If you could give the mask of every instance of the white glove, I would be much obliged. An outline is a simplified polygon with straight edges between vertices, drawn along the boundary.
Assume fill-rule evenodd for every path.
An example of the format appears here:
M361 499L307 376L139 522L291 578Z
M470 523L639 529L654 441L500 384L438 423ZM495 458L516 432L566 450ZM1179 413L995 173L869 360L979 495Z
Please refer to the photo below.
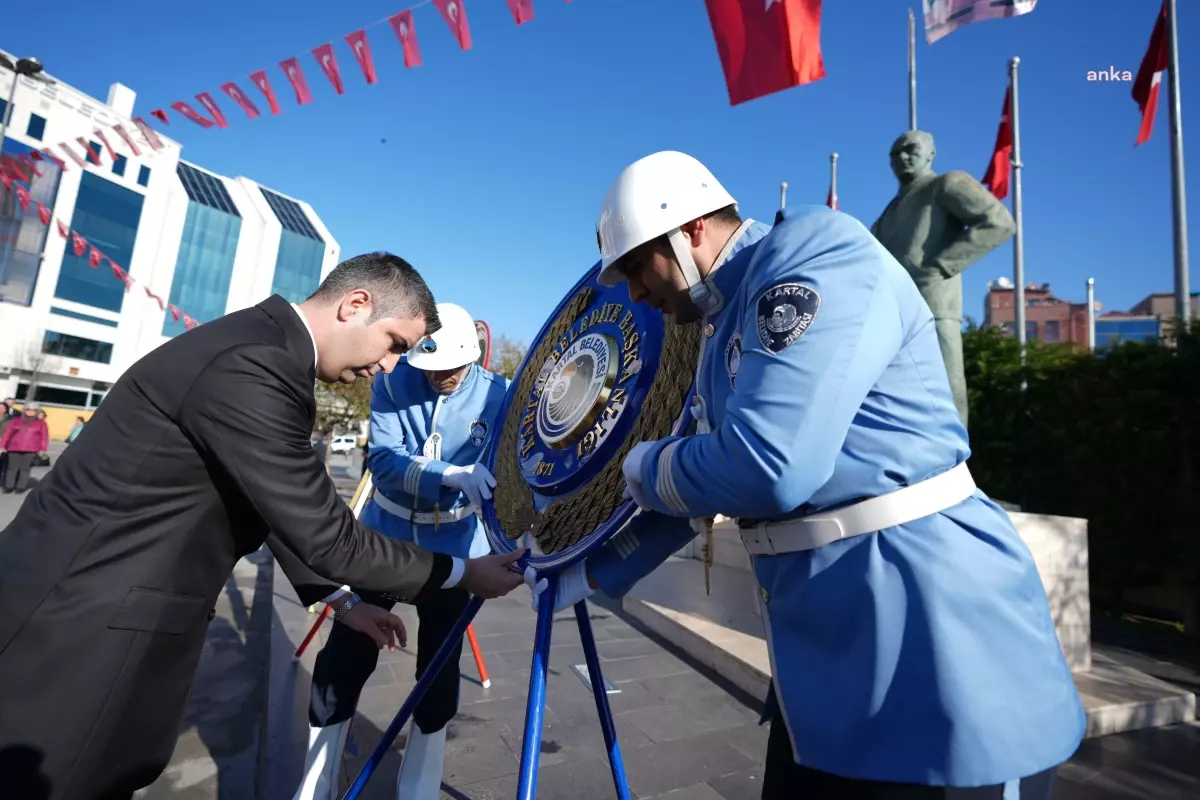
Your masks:
M654 446L652 442L640 442L630 450L623 463L622 469L627 485L625 496L632 498L637 505L642 508L648 507L641 481L641 475L642 463L648 450Z
M585 561L580 561L571 567L558 573L558 580L554 605L554 612L558 612L570 607L592 596L596 591L589 586ZM538 610L540 597L548 586L548 580L544 578L538 580L536 571L531 567L525 567L524 578L531 591L532 597L532 607L535 612Z
M491 499L492 495L491 489L497 485L495 479L491 474L482 464L477 463L466 467L450 466L442 474L442 485L460 490L466 494L470 502L477 506L481 504L482 499Z

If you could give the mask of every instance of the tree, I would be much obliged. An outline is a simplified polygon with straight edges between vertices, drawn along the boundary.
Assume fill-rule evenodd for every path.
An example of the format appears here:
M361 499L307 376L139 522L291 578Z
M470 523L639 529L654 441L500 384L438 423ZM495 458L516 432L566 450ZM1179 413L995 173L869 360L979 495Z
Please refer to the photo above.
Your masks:
M492 352L492 362L489 370L513 380L528 348L522 343L517 343L502 335L493 343Z
M359 379L350 384L339 383L330 385L319 383L316 390L317 411L315 424L318 429L328 433L345 432L353 429L357 431L359 424L368 419L370 414L371 380Z
M26 396L28 400L32 401L36 399L36 392L41 376L55 374L59 368L60 360L55 354L44 352L45 333L42 331L27 338L24 343L17 346L13 355L15 368L28 374L29 387Z

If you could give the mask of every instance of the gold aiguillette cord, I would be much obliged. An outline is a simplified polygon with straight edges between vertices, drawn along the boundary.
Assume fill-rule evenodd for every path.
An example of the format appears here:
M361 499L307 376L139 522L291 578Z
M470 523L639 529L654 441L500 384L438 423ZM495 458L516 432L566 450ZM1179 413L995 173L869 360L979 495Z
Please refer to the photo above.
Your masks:
M714 561L714 537L713 528L714 520L711 516L704 519L705 533L705 539L702 548L705 576L706 595L711 595L711 571Z

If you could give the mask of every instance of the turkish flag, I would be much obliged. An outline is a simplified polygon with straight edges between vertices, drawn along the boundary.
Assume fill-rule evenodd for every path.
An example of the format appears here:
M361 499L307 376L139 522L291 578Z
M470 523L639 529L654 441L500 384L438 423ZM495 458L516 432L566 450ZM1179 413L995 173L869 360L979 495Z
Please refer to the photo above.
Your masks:
M1143 58L1132 88L1132 97L1138 105L1142 118L1138 136L1135 146L1140 145L1149 140L1153 128L1162 74L1168 67L1168 25L1167 6L1164 0L1152 32L1148 48Z
M471 46L471 38L464 0L433 0L434 4L438 9L456 36L462 50L469 50Z
M312 52L320 67L339 95L344 94L344 87L331 42L315 48Z
M93 147L92 144L83 137L77 137L77 142L81 145L94 161L92 162L98 165L100 161L100 152Z
M39 217L43 225L49 226L52 216L51 210L39 201L35 201Z
M147 296L155 300L158 304L161 310L165 310L165 305L163 300L149 289L149 287L143 287L145 292Z
M116 162L118 155L106 137L103 131L98 129L94 131L94 135L99 139L106 149L110 158L114 162Z
M89 255L89 266L93 268L98 268L104 258L104 254L92 245Z
M74 255L78 257L82 257L89 244L82 236L80 236L76 231L70 231Z
M534 17L534 13L532 0L507 0L508 6L518 26L525 22L532 21Z
M109 260L110 266L114 275L124 283L126 292L129 291L134 283L134 279L121 267L110 259Z
M62 151L66 153L76 164L77 166L81 168L85 167L86 162L77 155L74 151L70 149L67 143L63 142L58 145Z
M6 173L8 172L0 168L0 180L5 190L11 190L13 182L13 178Z
M132 121L142 134L147 141L151 148L157 151L163 149L165 146L157 135L141 117L135 117Z
M406 68L420 66L422 62L414 23L411 11L405 11L388 18L390 23L403 48Z
M359 63L368 84L374 84L378 81L368 40L364 29L346 35L345 40L352 50Z
M820 41L821 0L705 0L725 77L731 106L825 77Z
M227 82L220 87L226 94L238 104L251 119L257 118L260 114L258 109L234 82Z
M69 238L71 233L68 227L60 220L56 220L58 231L61 237L65 239Z
M151 112L151 116L161 121L165 124L170 124L168 116L165 110L161 109L156 109Z
M26 173L21 163L11 156L5 154L0 162L0 167L6 170L10 173L17 179L23 181L30 181L32 176Z
M827 200L826 205L833 210L838 210L839 208L837 196L834 188L831 184L827 194Z
M182 318L186 328L189 330L199 325L194 319L185 313L181 312Z
M186 102L179 101L171 104L171 107L191 121L205 129L213 127L214 123L189 106Z
M56 164L60 170L65 171L67 170L67 164L60 159L47 147L42 149L43 154Z
M31 171L33 176L41 177L43 174L29 154L23 154L19 156L19 161Z
M179 322L180 318L180 311L177 307L172 304L168 304L168 308L171 314L174 322Z
M311 103L313 98L297 59L294 57L279 63L295 90L298 104L304 104Z
M206 92L201 92L194 97L206 108L215 121L218 127L223 129L228 127L227 120L216 104L210 93Z
M31 200L31 196L27 189L20 183L15 183L15 191L21 206L24 211L28 211Z
M112 127L129 147L132 153L135 157L140 155L140 150L124 128L123 124L117 124Z
M982 181L999 200L1008 196L1013 144L1013 131L1011 121L1011 86L1005 94L1002 116L995 143L993 155Z
M278 102L265 70L260 70L250 75L251 79L264 95L267 100L273 114L281 114L281 109Z

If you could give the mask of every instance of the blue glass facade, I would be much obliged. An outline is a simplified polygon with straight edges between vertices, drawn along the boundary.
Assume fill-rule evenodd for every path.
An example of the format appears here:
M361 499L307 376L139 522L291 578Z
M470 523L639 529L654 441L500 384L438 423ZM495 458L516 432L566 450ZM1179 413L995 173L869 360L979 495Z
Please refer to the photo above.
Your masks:
M190 200L168 301L202 323L218 318L225 313L242 221L234 203L220 180L181 161L176 169ZM187 329L182 321L175 321L169 312L165 317L162 334L173 337Z
M71 227L108 257L124 268L129 267L138 230L144 199L142 195L89 172L83 172ZM120 312L126 286L114 276L106 264L96 269L89 266L87 252L79 257L69 245L65 252L54 297L114 312Z
M12 190L5 190L0 184L0 302L9 302L27 306L31 303L40 268L41 256L49 229L42 224L33 201L39 201L49 209L53 209L61 175L60 169L52 162L44 160L36 163L41 175L31 175L31 181L21 184L29 188L31 199L28 211L22 208L15 192L15 183ZM32 148L6 137L3 143L3 154L17 157L31 152Z
M263 188L263 194L283 228L272 283L272 293L280 295L291 302L299 303L311 295L319 285L325 249L324 241L296 202Z
M1095 320L1095 336L1097 350L1123 341L1140 341L1157 340L1160 334L1158 318L1118 318L1099 318Z

